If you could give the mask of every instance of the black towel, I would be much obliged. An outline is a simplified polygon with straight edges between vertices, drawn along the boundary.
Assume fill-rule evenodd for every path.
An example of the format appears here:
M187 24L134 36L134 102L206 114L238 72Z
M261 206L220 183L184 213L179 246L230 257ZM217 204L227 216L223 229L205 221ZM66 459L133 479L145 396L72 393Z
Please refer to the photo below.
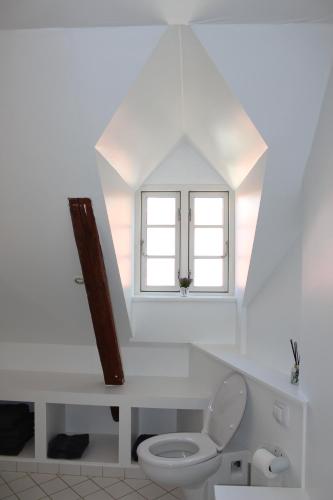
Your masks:
M0 455L18 455L24 447L27 442L33 437L34 433L34 413L28 413L18 421L17 421L15 426L11 428L6 430L2 429L0 431Z
M29 406L23 402L19 404L0 404L0 431L11 429L24 417L29 413Z
M48 447L48 458L59 459L77 459L81 458L83 454L89 443L89 434L72 435L60 434L50 440Z

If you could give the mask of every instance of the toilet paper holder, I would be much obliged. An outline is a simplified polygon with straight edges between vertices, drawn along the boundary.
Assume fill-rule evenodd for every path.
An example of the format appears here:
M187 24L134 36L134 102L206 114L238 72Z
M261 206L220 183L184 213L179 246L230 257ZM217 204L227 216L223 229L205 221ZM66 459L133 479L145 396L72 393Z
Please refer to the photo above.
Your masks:
M288 457L284 451L278 447L274 446L264 445L258 449L253 456L254 457L258 452L258 457L257 462L259 459L259 452L263 457L263 463L258 465L263 467L262 471L266 476L268 478L272 478L286 471L290 468L290 462ZM255 457L254 461L256 461ZM253 457L252 461L253 462Z
M276 457L273 461L269 468L270 472L274 474L279 474L288 470L290 466L290 462L288 458L289 457L283 456L279 457Z

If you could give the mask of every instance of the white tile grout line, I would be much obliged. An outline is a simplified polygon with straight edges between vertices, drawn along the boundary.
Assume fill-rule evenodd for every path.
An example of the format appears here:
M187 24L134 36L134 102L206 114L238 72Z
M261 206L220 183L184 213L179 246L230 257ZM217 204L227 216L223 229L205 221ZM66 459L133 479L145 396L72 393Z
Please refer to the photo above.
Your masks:
M21 478L28 477L33 481L34 485L39 487L46 495L41 500L47 499L51 499L44 490L43 486L57 478L61 479L66 485L66 487L53 493L56 494L60 493L68 489L72 491L77 496L77 492L69 485L66 482L62 477L65 476L70 476L70 474L52 474L54 477L42 483L40 483L34 479L31 475L35 473L22 472L22 476L8 481L3 478L4 482L9 488L12 492L11 496L18 497L15 493L10 486L10 484L18 479L23 479ZM94 477L90 476L85 477L81 475L83 481L79 481L75 486L83 483L89 480L93 482L99 489L99 491L102 491L106 493L113 499L112 495L108 492L106 488L119 483L122 482L128 486L133 492L137 492L143 496L143 498L147 498L139 491L154 483L151 480L149 484L137 489L135 489L128 484L124 479L114 478L108 478L117 480L111 486L102 487L94 480L97 476ZM164 495L168 495L174 496L172 493L176 488L171 491L165 490L162 486L158 485L163 490L163 494L155 498L155 500L162 499ZM22 493L32 488L32 485L30 487L18 493ZM127 493L116 499L119 500L130 493ZM19 473L21 472L16 470L14 471L2 471L0 472L14 472ZM37 474L43 475L43 473L39 473ZM6 500L7 496L2 500ZM79 476L72 476L78 478ZM98 491L94 492L98 494ZM178 497L174 497L175 499Z

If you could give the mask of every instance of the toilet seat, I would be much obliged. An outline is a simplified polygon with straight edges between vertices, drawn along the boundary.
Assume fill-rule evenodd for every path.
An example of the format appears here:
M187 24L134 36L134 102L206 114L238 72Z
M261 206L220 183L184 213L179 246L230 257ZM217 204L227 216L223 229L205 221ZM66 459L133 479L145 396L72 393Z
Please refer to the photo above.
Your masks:
M141 443L139 451L139 458L149 464L157 466L160 465L169 469L174 468L184 467L197 464L208 460L214 457L218 454L218 447L207 434L201 433L171 433L169 434L159 435Z

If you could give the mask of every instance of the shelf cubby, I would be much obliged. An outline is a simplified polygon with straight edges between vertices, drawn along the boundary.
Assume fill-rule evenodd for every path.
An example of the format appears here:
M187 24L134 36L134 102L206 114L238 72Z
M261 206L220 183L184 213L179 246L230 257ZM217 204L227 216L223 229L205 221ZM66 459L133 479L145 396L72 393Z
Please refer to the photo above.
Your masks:
M113 420L109 406L91 406L87 405L47 403L46 412L46 427L47 443L58 434L63 433L71 435L89 433L89 445L79 461L93 463L108 463L117 464L119 455L119 424Z

